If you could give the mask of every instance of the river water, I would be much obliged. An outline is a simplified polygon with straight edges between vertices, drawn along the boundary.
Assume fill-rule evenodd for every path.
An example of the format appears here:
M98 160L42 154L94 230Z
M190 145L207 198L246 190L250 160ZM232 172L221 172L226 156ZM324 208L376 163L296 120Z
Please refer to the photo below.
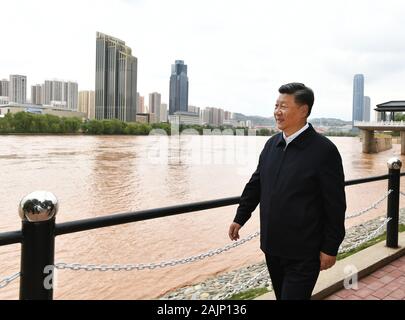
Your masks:
M62 222L106 215L240 195L245 184L256 167L258 156L268 137L208 136L159 137L147 136L22 136L0 136L0 232L18 230L21 224L17 208L22 197L35 190L45 190L55 193L60 204L56 222ZM57 237L55 262L94 264L118 264L158 262L191 256L230 244L227 234L228 228L234 216L236 205L222 208L151 220ZM54 299L153 299L172 289L201 281L219 273L263 261L257 238L248 243L220 255L189 264L161 269L125 272L75 271L63 270L57 271ZM398 156L404 161L404 157L400 156L400 145L393 145L393 149L372 155L362 154L360 139L348 137L330 138L337 146L342 155L346 180L387 173L387 160L393 156ZM387 189L387 181L382 181L346 188L349 215L369 206L384 195ZM1 266L0 279L20 270L20 245L0 247ZM385 200L379 207L358 218L347 221L346 227L385 213L386 204ZM18 299L19 280L0 290L0 299ZM241 238L245 237L258 230L259 224L257 211L241 231Z

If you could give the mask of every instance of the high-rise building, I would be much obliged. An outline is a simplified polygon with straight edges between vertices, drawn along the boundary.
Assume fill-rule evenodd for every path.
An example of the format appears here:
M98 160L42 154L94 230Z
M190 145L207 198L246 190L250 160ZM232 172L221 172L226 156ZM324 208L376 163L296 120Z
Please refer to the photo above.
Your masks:
M78 85L76 82L59 80L45 80L45 83L40 87L42 88L41 93L41 104L46 105L51 105L69 109L70 110L78 110Z
M203 125L207 125L209 124L210 112L208 108L204 108L206 109L201 109L200 111L200 115L201 121Z
M168 114L167 105L166 103L162 103L160 106L160 120L159 118L158 122L168 122Z
M364 96L364 100L363 105L364 109L363 110L363 121L370 121L370 114L371 102L370 97L366 96Z
M9 100L10 102L19 103L26 103L27 81L27 77L22 75L10 75L9 90Z
M172 65L171 70L169 97L169 114L172 115L178 111L188 112L188 92L189 86L187 72L187 67L182 60L176 60L174 65Z
M52 89L53 85L53 81L49 80L45 80L45 81L42 87L42 103L45 105L50 105L51 103L53 90Z
M361 74L357 74L354 76L353 87L353 110L352 121L352 125L354 125L354 121L361 121L363 120L364 98L364 76Z
M149 94L149 113L157 115L156 116L156 121L159 122L160 122L160 112L161 98L161 94L157 93L158 92L154 92Z
M80 91L79 94L79 104L78 111L86 114L88 119L95 119L95 91Z
M130 47L126 46L124 41L118 39L99 32L97 32L96 39L96 55L95 102L96 106L95 113L96 119L119 119L127 122L136 120L137 106L137 58L132 55L132 51Z
M70 82L64 82L64 88L62 98L64 99L61 101L66 101L66 103L67 109L72 110L77 110L78 108L78 85L76 82L72 82L68 81Z
M188 106L188 111L193 113L200 114L200 108L195 106L190 106L192 105Z
M1 79L3 80L0 80L0 96L7 97L9 96L9 80L5 79Z
M31 86L31 103L37 105L41 105L43 104L42 99L42 85L40 84L35 85Z
M225 116L225 112L224 110L219 108L207 107L204 111L202 115L202 122L208 124L215 126L219 126L224 124Z
M142 95L141 97L139 93L137 93L137 113L145 113L147 112L146 109L144 102L144 98Z

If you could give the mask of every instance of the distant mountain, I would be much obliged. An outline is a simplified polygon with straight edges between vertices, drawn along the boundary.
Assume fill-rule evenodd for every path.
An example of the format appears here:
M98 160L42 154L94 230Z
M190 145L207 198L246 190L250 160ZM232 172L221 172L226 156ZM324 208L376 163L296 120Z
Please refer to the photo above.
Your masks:
M239 113L234 113L234 118L235 120L242 121L251 120L253 125L256 126L275 126L275 122L274 117L251 116L249 116ZM332 118L311 118L310 117L309 122L315 126L341 126L350 125L352 121L345 121L340 119Z
M309 122L315 126L341 126L350 125L353 123L350 121L345 121L340 119L332 118L315 118L311 119L310 117Z
M243 114L239 113L234 113L234 119L238 121L242 121L251 120L253 125L256 126L275 126L275 122L274 117L251 116L247 116Z

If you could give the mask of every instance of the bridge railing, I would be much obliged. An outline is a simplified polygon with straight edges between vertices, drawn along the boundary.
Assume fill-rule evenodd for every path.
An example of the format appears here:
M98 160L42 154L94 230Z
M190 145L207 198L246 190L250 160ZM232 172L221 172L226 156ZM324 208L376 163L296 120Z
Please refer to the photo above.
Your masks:
M354 126L394 126L405 126L405 122L403 121L354 121Z
M52 275L55 267L54 255L55 249L55 237L61 235L135 222L210 209L239 204L240 196L173 206L111 215L56 224L55 220L58 207L58 201L52 193L46 192L35 192L28 195L21 200L19 211L22 222L22 230L0 233L0 246L21 243L21 265L20 272L0 281L0 288L4 287L20 276L20 291L19 296L21 300L49 300L53 299ZM400 189L400 177L405 175L405 173L400 173L402 163L398 158L393 158L388 161L388 174L346 181L345 186L357 185L377 181L388 180L388 193L370 208L374 207L387 197L387 218L383 226L387 225L387 231L386 246L393 248L398 247L399 203ZM212 256L237 246L259 235L257 233L249 237L226 247L211 251L208 253L186 259L181 259L180 263ZM95 266L87 266L85 270L96 270ZM102 266L97 269L104 271L110 269ZM79 266L72 266L73 270L83 269ZM142 269L138 266L132 265L132 269ZM119 271L118 267L113 266L111 270ZM60 270L65 268L66 266L59 265ZM162 265L153 265L151 269ZM172 265L178 264L175 260Z

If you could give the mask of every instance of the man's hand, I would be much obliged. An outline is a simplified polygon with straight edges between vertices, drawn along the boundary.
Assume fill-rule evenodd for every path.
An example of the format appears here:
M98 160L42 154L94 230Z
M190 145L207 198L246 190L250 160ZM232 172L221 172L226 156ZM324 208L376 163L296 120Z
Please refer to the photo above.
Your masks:
M331 268L336 262L336 256L331 256L326 254L322 252L320 252L320 269L321 271L324 270Z
M234 222L230 225L229 230L229 236L231 240L238 240L239 238L239 230L241 227L242 226L235 222Z

